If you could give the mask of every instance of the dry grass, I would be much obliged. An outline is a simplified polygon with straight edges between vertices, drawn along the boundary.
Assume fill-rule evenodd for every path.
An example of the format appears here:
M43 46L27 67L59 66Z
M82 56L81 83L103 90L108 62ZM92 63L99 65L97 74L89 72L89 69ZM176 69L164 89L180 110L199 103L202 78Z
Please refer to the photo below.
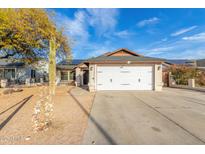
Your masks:
M33 126L32 117L33 112L35 103L39 99L40 87L24 88L22 92L14 93L5 95L1 94L0 97L0 144L80 144L87 124L88 117L79 105L71 96L68 92L72 87L65 86L57 87L56 92L54 108L54 116L52 126L45 132L34 133L32 126ZM80 103L86 111L90 112L94 95L94 93L90 93L83 90L79 88L74 88L73 91ZM23 106L21 101L26 98L29 99ZM28 97L33 95L30 99ZM3 91L0 89L0 93Z

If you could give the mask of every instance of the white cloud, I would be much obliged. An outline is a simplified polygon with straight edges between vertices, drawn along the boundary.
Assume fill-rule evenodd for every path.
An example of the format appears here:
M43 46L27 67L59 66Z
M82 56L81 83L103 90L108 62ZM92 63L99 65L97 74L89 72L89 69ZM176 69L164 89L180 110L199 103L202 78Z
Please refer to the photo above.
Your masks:
M205 32L204 33L200 33L190 36L181 38L184 40L193 41L205 41Z
M144 54L148 56L153 56L162 54L166 52L171 51L175 48L171 46L169 47L161 47L155 48L145 49L141 49L143 55Z
M171 59L198 59L205 58L205 48L194 48L192 49L186 49L182 52L177 52L177 54L173 53L171 53L168 55L167 56Z
M177 36L183 34L192 30L198 27L196 26L192 26L187 28L181 29L171 34L171 36Z
M89 34L88 29L87 31L88 26L86 20L86 15L85 11L79 10L74 13L74 18L72 19L62 14L58 13L57 13L55 18L54 20L58 27L62 27L64 30L65 36L66 34L68 38L74 42L74 45L80 44L88 41L90 35Z
M156 24L160 21L160 19L156 17L151 18L147 19L146 19L139 22L137 24L138 27L143 27L147 25L151 25Z
M95 31L98 36L107 35L109 34L107 33L113 34L113 33L115 30L117 22L117 17L119 13L118 9L78 9L74 14L74 18L72 18L72 19L66 16L61 14L57 14L57 19L55 19L58 26L59 26L63 27L66 33L75 40L77 40L79 42L84 42L88 40L90 35L88 29L90 25Z
M92 53L91 51L87 56L88 58L93 57L95 57L103 54L114 50L113 47L109 46L102 46L102 44L98 45L97 45L92 49Z
M104 49L103 47L102 49L102 43L98 44L96 43L92 43L90 40L90 35L89 28L93 28L96 33L99 37L109 37L114 36L116 30L117 18L119 13L119 9L79 9L74 13L74 17L72 18L69 17L59 13L56 14L55 22L59 27L63 27L64 29L65 34L70 38L73 43L71 44L73 49L73 56L75 57L79 57L84 54L81 53L89 51L91 53L87 53L87 55L91 56L95 56L99 51L100 49L103 53ZM106 43L105 46L107 46Z
M154 48L149 50L151 51L158 52L162 52L169 51L174 48L172 47L160 47L158 48Z
M189 43L183 40L176 40L170 43L164 42L162 47L162 44L158 44L151 48L146 48L141 50L143 55L143 53L148 56L154 56L163 58L180 59L186 59L201 58L205 58L205 49L204 42L201 42L203 41L192 41ZM188 40L193 40L191 39L198 40L200 37L200 40L202 40L202 34L201 34L199 38L197 34L196 37L185 38ZM205 37L203 39L205 41ZM204 33L203 36L205 35Z
M96 33L100 36L105 34L106 33L114 31L115 27L117 23L117 18L119 13L118 9L86 9L88 13L89 16L88 21L90 25L91 26L95 29Z
M86 37L86 38L88 37L88 33L86 29L87 29L86 20L86 15L84 11L79 11L75 13L74 16L75 17L74 20L71 20L67 21L68 30L70 34L75 36Z
M134 33L130 32L127 30L122 30L124 31L119 31L114 33L114 35L119 37L122 38L126 38L132 35L134 35Z

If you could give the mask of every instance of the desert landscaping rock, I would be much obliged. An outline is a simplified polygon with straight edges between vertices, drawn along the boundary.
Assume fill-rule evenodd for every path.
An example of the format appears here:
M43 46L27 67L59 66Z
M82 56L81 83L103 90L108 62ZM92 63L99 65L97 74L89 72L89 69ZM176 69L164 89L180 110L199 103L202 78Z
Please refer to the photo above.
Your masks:
M9 88L5 89L1 92L6 95L7 94L11 94L15 92L22 92L24 90L20 88Z
M65 86L58 86L56 90L56 94L55 98L52 126L46 131L35 133L32 128L33 124L32 119L32 115L34 111L34 106L37 100L39 99L40 87L23 88L23 91L19 93L11 93L8 98L8 95L4 95L0 96L0 126L4 123L6 119L10 116L22 105L21 101L29 96L33 95L15 114L6 124L0 131L0 144L80 144L82 140L85 129L87 125L88 115L84 113L84 112L79 105L70 95L68 92L73 87ZM88 94L83 96L83 101L81 105L89 112L91 108L94 95L93 93L86 93Z

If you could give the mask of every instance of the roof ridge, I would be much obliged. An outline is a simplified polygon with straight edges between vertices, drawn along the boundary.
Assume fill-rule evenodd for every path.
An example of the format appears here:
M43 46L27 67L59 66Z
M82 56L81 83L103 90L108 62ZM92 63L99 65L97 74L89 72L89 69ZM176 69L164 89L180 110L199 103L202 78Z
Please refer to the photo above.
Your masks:
M120 48L115 50L111 52L110 52L107 54L105 55L107 56L111 55L115 53L123 50L136 56L143 57L143 55L137 53L128 49L129 48Z

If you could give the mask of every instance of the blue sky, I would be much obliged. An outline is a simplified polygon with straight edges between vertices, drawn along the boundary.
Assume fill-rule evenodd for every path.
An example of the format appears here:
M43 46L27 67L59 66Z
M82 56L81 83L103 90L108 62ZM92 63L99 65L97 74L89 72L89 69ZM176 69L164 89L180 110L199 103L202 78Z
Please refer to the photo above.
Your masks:
M56 13L55 21L58 26L64 28L65 33L70 39L72 47L73 57L82 59L97 56L109 51L115 50L119 48L126 48L147 56L174 59L188 59L205 58L205 9L54 9Z

